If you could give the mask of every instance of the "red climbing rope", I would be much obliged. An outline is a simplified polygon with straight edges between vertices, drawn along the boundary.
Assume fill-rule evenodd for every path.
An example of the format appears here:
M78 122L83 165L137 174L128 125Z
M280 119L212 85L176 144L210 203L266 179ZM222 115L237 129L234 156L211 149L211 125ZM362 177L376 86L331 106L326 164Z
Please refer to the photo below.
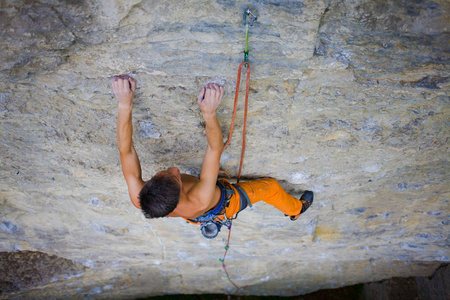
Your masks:
M224 145L222 153L223 153L230 142L231 141L234 125L237 108L241 75L241 70L243 65L246 65L247 69L246 87L245 102L244 116L243 131L242 146L240 163L239 170L237 178L237 182L239 182L242 168L245 149L246 126L247 120L248 102L249 88L250 70L250 66L248 62L244 62L239 65L237 79L235 97L233 113L231 122L229 135L227 140ZM230 239L231 235L232 219L231 218L229 225L227 226L229 230L228 235L227 243L225 247L225 252L222 259L218 259L222 262L222 266L227 278L233 285L237 290L236 292L239 292L239 290L246 287L240 287L232 281L227 271L225 263L225 259L229 248Z
M250 70L250 66L247 62L243 62L239 65L237 79L235 96L234 107L230 129L229 135L227 140L224 145L222 153L223 153L230 142L231 141L234 125L237 108L238 99L239 95L239 89L240 85L241 71L243 65L246 65L247 69L246 87L245 102L244 116L243 131L243 135L241 155L239 170L237 178L237 182L239 182L241 174L242 167L245 150L246 126L247 120L248 102L249 88Z

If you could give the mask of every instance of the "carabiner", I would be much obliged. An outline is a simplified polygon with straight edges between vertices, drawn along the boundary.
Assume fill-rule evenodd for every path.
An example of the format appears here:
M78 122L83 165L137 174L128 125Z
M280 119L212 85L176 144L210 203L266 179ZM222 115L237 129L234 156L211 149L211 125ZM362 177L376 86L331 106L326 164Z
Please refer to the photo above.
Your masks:
M246 25L252 26L255 21L257 20L257 16L254 14L248 9L245 12L244 10L243 20L243 24ZM247 17L250 21L247 24Z

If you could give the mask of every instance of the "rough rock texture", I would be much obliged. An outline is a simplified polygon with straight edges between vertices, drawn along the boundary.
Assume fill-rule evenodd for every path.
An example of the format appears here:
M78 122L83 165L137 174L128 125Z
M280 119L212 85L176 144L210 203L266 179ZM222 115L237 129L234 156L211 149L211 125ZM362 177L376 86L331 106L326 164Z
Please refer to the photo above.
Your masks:
M75 264L71 261L66 259L60 258L54 255L49 255L44 253L32 251L20 251L16 252L0 252L0 290L3 292L9 292L46 283L52 280L63 279L72 276L78 275L86 269L84 266ZM64 274L61 279L59 274Z
M243 173L248 179L269 176L279 179L287 190L298 196L305 188L315 191L315 205L296 222L291 222L279 212L263 202L240 214L234 224L227 264L231 276L238 284L250 286L241 293L289 295L307 293L320 289L403 276L430 276L442 262L449 262L449 170L448 155L449 121L449 26L450 4L447 0L397 1L393 0L209 1L4 0L0 2L0 151L2 166L0 170L0 252L39 251L84 266L77 278L63 272L2 296L22 298L74 297L121 298L172 293L224 293L233 291L217 259L222 256L226 229L214 240L205 240L196 227L178 219L147 220L130 203L120 168L115 132L116 101L109 86L113 75L125 73L134 77L138 84L134 109L135 143L146 179L159 170L176 165L184 172L198 175L206 143L201 116L195 101L199 89L210 80L224 85L227 93L217 113L226 136L228 132L238 63L242 61L245 38L241 15L249 3L259 18L250 31L251 84L247 144ZM239 160L243 107L241 102L232 144L222 158L222 167L236 177ZM0 282L14 281L6 275Z
M445 300L450 299L450 270L449 265L439 267L433 276L427 277L393 278L379 282L366 283L363 287L361 298L367 300L377 300L382 299L391 300L408 300L412 299L429 300Z
M431 278L418 278L416 279L420 299L426 300L437 299L450 299L450 269L449 265L439 268Z

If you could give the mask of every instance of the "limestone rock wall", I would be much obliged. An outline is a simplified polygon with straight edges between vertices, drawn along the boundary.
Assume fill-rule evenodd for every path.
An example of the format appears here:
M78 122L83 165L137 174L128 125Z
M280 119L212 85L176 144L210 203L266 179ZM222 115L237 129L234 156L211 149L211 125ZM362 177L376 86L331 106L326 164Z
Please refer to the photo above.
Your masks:
M249 4L259 18L250 31L251 84L247 144L243 173L246 178L275 177L295 196L307 188L316 192L314 206L296 222L291 222L275 209L263 203L241 213L234 224L227 264L231 276L238 284L250 286L241 293L290 295L311 292L315 290L399 276L430 276L441 263L449 261L449 188L448 171L449 105L449 2L445 0L401 1L390 0L210 1L8 0L0 1L0 160L0 250L3 258L16 259L0 271L1 296L22 298L63 297L125 298L170 293L227 293L234 288L225 278L220 262L227 233L225 229L215 240L205 240L196 227L178 219L146 220L129 200L120 167L115 132L117 105L109 83L115 74L130 74L138 82L134 108L134 139L146 179L161 169L177 165L182 172L198 175L206 143L201 116L196 104L197 91L210 80L224 85L226 92L218 114L225 136L229 131L237 68L242 61L245 38L242 14ZM222 158L222 167L236 177L239 160L243 109L243 93L232 143ZM27 257L41 258L51 268L34 268L36 279L21 281L20 272L11 272L14 266L27 264ZM61 261L68 265L66 269L51 267Z

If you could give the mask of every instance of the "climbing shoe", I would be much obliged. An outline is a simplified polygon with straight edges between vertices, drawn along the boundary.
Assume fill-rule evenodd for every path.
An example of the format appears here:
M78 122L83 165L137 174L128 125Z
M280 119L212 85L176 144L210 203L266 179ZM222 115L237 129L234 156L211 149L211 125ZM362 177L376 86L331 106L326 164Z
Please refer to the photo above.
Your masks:
M299 214L292 216L290 216L291 221L295 221L296 220L310 207L313 202L314 195L312 191L305 191L301 197L300 200L302 203L302 208Z

